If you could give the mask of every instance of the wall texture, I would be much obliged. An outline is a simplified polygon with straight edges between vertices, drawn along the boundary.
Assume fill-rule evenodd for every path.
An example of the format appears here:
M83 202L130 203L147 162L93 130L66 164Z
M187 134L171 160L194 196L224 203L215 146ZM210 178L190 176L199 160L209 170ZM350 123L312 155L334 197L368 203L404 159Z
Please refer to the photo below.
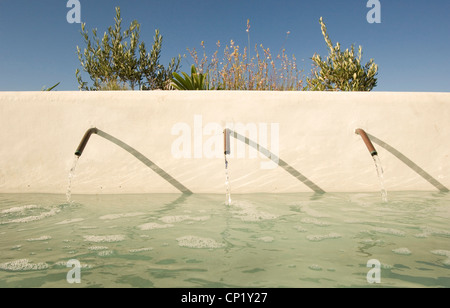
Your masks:
M232 193L276 192L280 193L312 191L311 182L325 192L380 191L380 185L373 160L360 137L353 132L357 128L362 128L373 137L384 171L385 186L388 191L422 190L437 191L450 187L450 93L389 93L381 92L359 93L200 91L147 91L143 92L0 92L0 193L66 193L70 168L74 162L74 152L87 129L95 127L137 152L151 164L145 164L123 148L99 135L92 135L75 168L75 176L72 180L72 193L98 194L103 193L132 193L179 192L178 188L156 171L162 171L194 193L225 193L225 168L223 150L223 128L229 128L248 139L248 144L231 136L231 154L227 156ZM272 161L262 154L272 154Z

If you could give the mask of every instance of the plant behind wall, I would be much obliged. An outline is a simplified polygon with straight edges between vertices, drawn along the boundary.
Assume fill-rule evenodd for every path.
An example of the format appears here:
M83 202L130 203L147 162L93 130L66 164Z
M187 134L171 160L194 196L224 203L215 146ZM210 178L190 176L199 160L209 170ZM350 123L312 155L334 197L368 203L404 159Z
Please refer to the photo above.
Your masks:
M363 66L362 62L362 49L361 45L357 54L355 54L354 45L342 52L339 42L334 47L329 37L323 18L319 19L323 36L330 53L325 61L317 53L312 57L313 65L311 76L306 78L306 83L303 77L303 71L297 67L295 55L289 58L284 47L277 56L273 56L269 48L264 48L262 44L255 46L252 57L250 59L250 48L244 48L243 53L233 40L223 49L223 58L218 56L220 40L217 44L217 49L211 57L206 56L204 41L200 43L204 54L200 57L196 49L188 50L195 63L196 71L207 76L207 89L239 90L284 90L339 91L371 91L377 84L378 67L372 59ZM249 33L249 22L247 22L247 33Z
M154 40L151 51L148 53L144 42L139 43L140 25L135 19L130 25L129 28L122 32L122 21L120 13L120 7L115 7L116 12L114 28L110 26L101 39L97 35L97 29L92 30L93 37L91 38L85 27L85 23L81 23L81 33L87 46L83 49L83 53L77 45L77 54L83 71L87 73L92 81L92 86L82 79L81 73L79 69L76 70L76 76L80 90L116 90L137 89L142 90L167 89L170 85L170 79L173 73L178 71L180 66L181 56L171 59L170 64L166 67L159 63L162 44L162 37L159 32L159 30L155 30Z
M362 55L362 49L361 45L356 56L353 44L349 49L342 51L339 42L334 47L327 33L327 29L322 17L319 20L321 27L322 33L329 50L329 54L326 60L322 60L321 56L316 54L312 57L313 65L312 77L307 78L307 87L309 90L330 91L371 91L377 84L377 80L376 76L378 72L378 67L372 59L363 66L361 61Z

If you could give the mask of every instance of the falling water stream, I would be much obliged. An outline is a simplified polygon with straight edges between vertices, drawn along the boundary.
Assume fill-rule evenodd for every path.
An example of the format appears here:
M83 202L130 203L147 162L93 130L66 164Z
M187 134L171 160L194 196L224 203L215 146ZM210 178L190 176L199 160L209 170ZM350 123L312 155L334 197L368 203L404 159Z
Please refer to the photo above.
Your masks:
M227 158L226 160L226 155L224 155L225 157L225 179L226 193L226 197L225 204L227 205L231 205L231 191L229 178L228 163Z
M72 179L74 178L75 170L77 163L79 159L79 156L75 155L74 158L71 169L70 168L68 179L68 185L66 193L66 199L68 203L71 203L71 189Z
M380 159L379 159L378 155L374 155L372 156L374 160L377 173L380 183L381 193L382 201L384 202L388 202L387 193L384 183L383 169L381 163Z

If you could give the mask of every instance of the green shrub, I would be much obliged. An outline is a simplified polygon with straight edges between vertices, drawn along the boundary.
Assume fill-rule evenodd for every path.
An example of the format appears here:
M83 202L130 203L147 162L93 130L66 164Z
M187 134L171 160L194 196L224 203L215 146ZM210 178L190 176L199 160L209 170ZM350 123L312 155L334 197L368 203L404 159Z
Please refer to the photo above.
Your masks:
M135 19L130 25L129 28L122 32L120 8L116 7L115 27L110 26L101 39L97 36L97 29L92 30L93 36L91 39L88 32L85 28L85 23L81 23L81 33L87 46L82 52L77 45L77 52L80 63L83 70L88 73L94 85L89 86L87 82L83 81L78 68L76 71L76 76L80 90L100 90L118 85L122 87L126 86L133 90L137 88L141 90L164 89L168 88L172 74L178 70L180 65L181 57L172 58L167 68L159 63L162 44L162 37L157 29L155 32L154 41L150 52L148 54L144 43L139 43L140 25Z
M363 66L361 63L362 53L362 49L361 45L356 56L353 44L350 49L341 52L341 47L338 42L334 47L328 35L326 27L321 16L319 21L321 25L321 29L326 43L329 50L329 54L326 60L322 60L321 56L316 54L312 57L313 65L312 77L307 78L307 89L311 90L328 91L370 91L377 85L377 76L378 67L372 59Z

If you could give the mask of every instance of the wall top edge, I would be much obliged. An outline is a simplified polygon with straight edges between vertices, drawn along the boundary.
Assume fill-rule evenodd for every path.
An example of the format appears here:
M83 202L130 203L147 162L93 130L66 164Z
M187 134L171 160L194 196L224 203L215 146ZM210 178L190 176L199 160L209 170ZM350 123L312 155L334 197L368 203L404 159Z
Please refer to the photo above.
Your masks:
M13 94L22 95L34 95L38 94L45 95L62 95L66 94L93 95L109 94L113 93L116 95L155 95L155 94L162 95L180 95L189 93L193 95L206 94L238 94L240 95L245 94L252 95L256 94L287 95L314 96L325 95L365 95L369 96L384 95L450 95L450 92L428 92L382 91L362 92L356 91L352 92L348 91L344 92L326 91L261 91L251 90L253 91L245 90L214 90L192 91L181 91L177 90L171 91L156 90L144 91L136 91L131 90L127 91L0 91L0 96Z

